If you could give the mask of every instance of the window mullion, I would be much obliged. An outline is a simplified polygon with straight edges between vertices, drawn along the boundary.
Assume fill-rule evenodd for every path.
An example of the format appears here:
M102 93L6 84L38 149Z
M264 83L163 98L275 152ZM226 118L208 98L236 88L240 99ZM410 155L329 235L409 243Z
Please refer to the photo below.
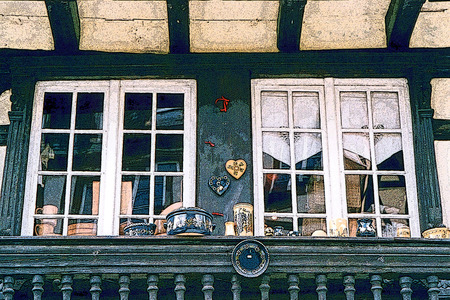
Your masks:
M295 149L295 137L293 111L293 102L292 89L288 89L288 128L289 132L290 154L290 166L291 188L291 197L292 207L293 221L292 219L293 225L293 230L298 232L298 228L297 213L298 212L297 205L297 196L296 179L295 164L296 166Z
M155 199L154 194L155 186L155 182L156 164L155 160L156 154L156 134L157 104L157 96L158 92L156 90L152 95L152 118L151 131L150 164L150 171L151 177L150 175L149 200L149 215L153 218L149 221L151 222L153 221L154 211L154 203Z

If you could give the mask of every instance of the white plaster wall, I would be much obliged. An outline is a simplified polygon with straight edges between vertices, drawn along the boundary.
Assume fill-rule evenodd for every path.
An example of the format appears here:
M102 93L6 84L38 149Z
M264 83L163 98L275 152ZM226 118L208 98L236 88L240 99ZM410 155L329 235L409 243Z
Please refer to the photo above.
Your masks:
M450 228L450 141L435 141L436 160L438 169L438 177L439 181L442 205L444 222ZM439 119L450 119L450 78L436 78L431 81L432 87L432 102L431 100L432 107L435 111L434 118Z
M427 2L423 5L411 37L410 43L410 47L414 48L415 47L450 47L450 2L441 1L439 2Z
M44 1L0 1L0 48L30 49L31 50L50 50L54 49L53 39Z
M279 2L270 0L264 1L229 1L215 0L205 1L189 0L190 24L190 40L191 52L277 52L277 22Z
M10 100L11 92L12 91L8 90L0 94L0 125L5 125L9 124L9 120L8 113L10 110L11 104ZM6 152L6 148L7 147L4 146L0 147L0 193L1 191L2 182L3 176L4 164Z

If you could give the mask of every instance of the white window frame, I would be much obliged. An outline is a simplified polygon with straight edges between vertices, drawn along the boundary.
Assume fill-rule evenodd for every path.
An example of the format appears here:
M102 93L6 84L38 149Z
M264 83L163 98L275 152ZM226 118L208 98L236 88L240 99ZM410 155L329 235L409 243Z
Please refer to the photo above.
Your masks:
M340 218L358 218L358 214L347 214L346 197L345 174L350 172L344 169L344 162L343 155L339 92L343 90L348 91L368 91L397 92L399 97L400 121L401 129L397 130L402 136L402 146L404 162L404 171L395 171L395 173L405 176L408 205L408 214L403 215L373 214L369 215L377 220L376 228L381 228L381 218L399 218L408 219L412 237L420 237L420 231L414 160L412 127L408 88L406 79L341 79L337 78L309 79L297 79L278 79L253 79L251 83L252 87L253 154L254 186L255 235L264 236L264 218L273 216L293 218L293 230L298 230L297 219L305 215L315 218L316 214L305 214L297 212L296 201L292 201L292 213L273 213L265 212L264 208L263 173L306 174L319 174L324 176L325 186L324 184L326 214L317 214L317 218L322 218L326 215L328 235L330 233L331 221ZM321 125L321 130L310 130L322 133L322 148L323 170L264 170L262 154L262 132L267 130L261 126L261 91L287 91L290 96L293 90L319 92L319 98ZM291 166L295 165L293 147L293 137L290 133ZM366 173L376 176L380 173L389 173L389 171L371 171ZM292 125L292 113L291 100L288 107L290 121ZM371 141L371 160L374 161L373 143ZM291 190L295 192L295 180L291 180ZM292 131L292 129L280 128L275 131ZM377 186L374 186L375 196L378 195ZM377 230L377 236L381 237L381 230ZM396 132L389 128L388 132ZM339 180L335 179L339 174ZM371 135L373 130L369 129Z
M43 101L45 92L69 92L73 93L71 122L74 122L76 99L76 92L104 92L103 130L89 130L89 133L102 133L102 139L101 168L100 172L81 172L71 171L72 155L68 157L68 171L59 172L63 175L99 175L101 182L100 186L99 213L97 217L92 215L77 217L98 220L97 235L119 235L119 222L121 187L121 182L124 105L124 96L126 92L133 92L152 93L154 98L157 93L184 93L184 129L175 131L179 134L183 134L183 172L174 172L174 175L183 177L182 195L183 199L183 206L195 206L196 134L196 110L196 81L189 79L175 79L171 80L153 79L144 79L140 80L114 80L68 81L45 81L36 83L31 129L25 192L25 197L21 235L26 236L32 236L34 232L35 206L38 177L48 171L40 171L40 144L42 133L47 132L66 132L72 134L83 131L73 129L68 130L42 129ZM64 219L68 219L69 197L70 189L66 189L66 195ZM156 101L152 101L153 123L156 119ZM67 224L64 228L63 235L67 235ZM163 132L153 128L153 134ZM158 175L171 175L163 173L158 171ZM57 175L58 172L50 171L52 175ZM152 139L152 148L155 144L154 138ZM73 149L73 145L69 144L69 149ZM150 163L154 165L154 156ZM156 173L151 171L145 173L152 174ZM153 214L149 219L153 222ZM153 209L151 204L149 209Z

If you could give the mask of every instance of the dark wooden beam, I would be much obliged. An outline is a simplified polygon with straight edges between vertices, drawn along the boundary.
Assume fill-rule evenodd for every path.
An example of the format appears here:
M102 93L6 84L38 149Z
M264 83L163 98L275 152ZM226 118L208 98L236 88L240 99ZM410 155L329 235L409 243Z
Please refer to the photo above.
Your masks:
M444 140L449 141L450 139L450 120L437 119L433 119L433 127L434 139L437 140Z
M169 27L169 48L171 53L189 53L190 51L189 19L189 0L167 0L168 21Z
M388 48L395 49L399 49L408 48L411 36L416 22L423 4L425 3L425 0L391 0L390 6L386 15L385 21L387 44Z
M80 32L80 20L76 0L45 0L45 2L52 31L54 42L55 51L61 53L67 54L76 52L79 50Z
M278 49L282 52L298 52L299 48L301 33L302 22L304 13L304 9L307 1L305 0L280 0L279 13L278 17L277 38L277 45Z

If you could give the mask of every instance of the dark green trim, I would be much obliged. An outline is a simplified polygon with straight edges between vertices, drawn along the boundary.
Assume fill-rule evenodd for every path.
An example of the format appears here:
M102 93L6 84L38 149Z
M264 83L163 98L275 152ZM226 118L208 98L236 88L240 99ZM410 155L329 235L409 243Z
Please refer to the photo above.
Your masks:
M189 21L189 0L167 0L168 23L169 27L169 43L170 53L189 53L190 49Z
M432 123L433 123L434 140L444 140L449 141L450 139L450 120L433 119Z
M80 21L77 4L77 1L73 0L45 0L47 10L52 32L54 43L55 52L67 54L76 52L79 50L80 32Z
M277 39L277 45L278 49L282 52L299 52L301 32L304 10L306 4L306 0L280 0L279 14L278 16Z
M425 2L425 0L391 0L390 6L386 15L385 20L387 43L388 48L399 49L408 48L411 36L416 22L422 6Z

